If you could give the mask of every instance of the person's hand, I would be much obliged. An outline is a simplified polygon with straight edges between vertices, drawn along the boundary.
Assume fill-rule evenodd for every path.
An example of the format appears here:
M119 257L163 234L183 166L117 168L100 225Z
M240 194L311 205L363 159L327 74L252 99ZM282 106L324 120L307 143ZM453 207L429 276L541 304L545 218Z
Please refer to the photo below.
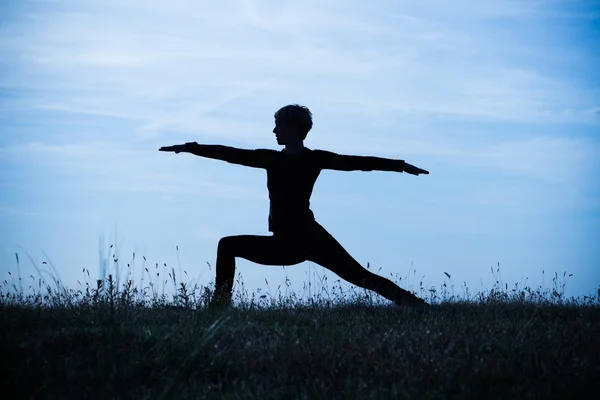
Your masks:
M429 171L422 169L408 163L405 163L403 169L404 172L414 175L425 174L429 174Z
M186 145L184 144L180 144L182 145L164 146L159 149L159 151L171 152L175 152L177 154L181 152L185 152L186 150Z

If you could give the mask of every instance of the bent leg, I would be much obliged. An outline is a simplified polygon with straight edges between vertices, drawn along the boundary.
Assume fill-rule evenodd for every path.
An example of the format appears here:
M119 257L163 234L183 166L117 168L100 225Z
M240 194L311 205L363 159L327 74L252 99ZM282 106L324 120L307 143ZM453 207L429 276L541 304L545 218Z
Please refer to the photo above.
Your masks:
M369 271L358 263L342 246L335 238L324 229L321 225L317 224L311 237L308 249L307 259L316 263L333 272L343 279L357 286L374 291L384 297L398 304L418 304L424 302L408 291L401 288L392 281Z
M222 297L224 301L229 303L231 300L235 271L235 258L240 257L255 263L264 265L283 266L294 265L305 261L304 255L291 243L274 236L242 235L224 237L219 241L217 253L215 295L218 297Z

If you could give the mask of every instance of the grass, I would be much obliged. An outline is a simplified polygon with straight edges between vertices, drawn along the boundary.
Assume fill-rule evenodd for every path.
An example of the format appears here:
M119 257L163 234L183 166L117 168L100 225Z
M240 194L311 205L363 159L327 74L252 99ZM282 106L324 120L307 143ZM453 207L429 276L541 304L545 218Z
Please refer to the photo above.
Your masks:
M177 281L174 268L165 280L147 271L146 285L136 288L129 274L122 284L111 275L93 282L84 268L85 284L78 290L63 288L57 278L51 286L39 278L25 291L19 274L18 286L7 281L0 287L0 344L4 398L134 398L138 399L239 398L363 399L434 398L573 398L600 390L600 293L567 300L555 274L553 289L510 288L499 281L490 291L456 296L452 285L424 291L432 307L422 311L392 307L366 291L343 291L341 286L330 288L322 280L321 291L309 298L289 292L275 296L259 292L248 294L239 280L236 286L236 307L222 312L205 307L212 291L207 287ZM164 294L165 284L173 284L172 294Z

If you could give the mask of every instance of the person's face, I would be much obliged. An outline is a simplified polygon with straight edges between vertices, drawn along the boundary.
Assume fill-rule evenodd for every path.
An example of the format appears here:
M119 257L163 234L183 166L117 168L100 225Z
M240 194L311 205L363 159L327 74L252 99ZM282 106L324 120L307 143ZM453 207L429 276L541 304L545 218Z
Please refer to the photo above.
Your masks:
M294 125L286 124L280 120L275 120L275 127L272 132L275 133L278 145L285 145L292 141L296 141L300 139L300 136L298 131L298 127Z

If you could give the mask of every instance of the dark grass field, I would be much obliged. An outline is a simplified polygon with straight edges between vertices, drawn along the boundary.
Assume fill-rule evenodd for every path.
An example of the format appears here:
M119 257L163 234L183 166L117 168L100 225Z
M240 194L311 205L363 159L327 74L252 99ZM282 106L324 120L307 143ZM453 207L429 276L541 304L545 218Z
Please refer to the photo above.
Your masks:
M118 292L111 280L93 290L37 293L26 296L0 289L0 349L2 356L3 398L197 399L202 398L344 399L455 398L564 399L598 395L600 387L600 296L566 300L554 291L491 291L468 300L457 299L430 301L435 304L424 310L404 309L377 303L367 296L342 297L333 300L303 301L290 297L243 299L230 311L205 308L209 292L205 287L192 297L186 288L170 298L142 295L130 286Z

